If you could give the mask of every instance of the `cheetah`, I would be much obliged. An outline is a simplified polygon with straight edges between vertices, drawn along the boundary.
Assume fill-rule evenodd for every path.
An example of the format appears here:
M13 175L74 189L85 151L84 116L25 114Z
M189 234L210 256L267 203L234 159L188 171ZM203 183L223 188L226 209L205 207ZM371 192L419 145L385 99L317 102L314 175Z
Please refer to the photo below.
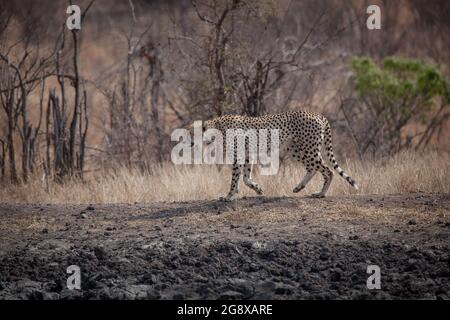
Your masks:
M226 115L203 122L203 131L210 129L219 130L225 137L227 129L240 129L244 130L255 129L278 129L280 150L284 156L292 157L303 164L306 170L306 174L297 186L293 190L294 194L300 192L319 170L324 179L322 191L312 194L312 197L323 198L328 190L333 177L333 172L324 162L321 151L323 146L328 159L334 170L356 189L359 189L354 180L343 171L336 161L333 151L330 125L327 119L322 115L307 111L292 111L283 113L252 117L236 115ZM243 183L260 195L264 192L259 185L251 179L252 166L247 157L244 164L234 162L232 166L232 174L230 190L226 197L220 197L221 201L232 201L239 191L239 181L243 172ZM248 137L246 137L246 151L248 148Z

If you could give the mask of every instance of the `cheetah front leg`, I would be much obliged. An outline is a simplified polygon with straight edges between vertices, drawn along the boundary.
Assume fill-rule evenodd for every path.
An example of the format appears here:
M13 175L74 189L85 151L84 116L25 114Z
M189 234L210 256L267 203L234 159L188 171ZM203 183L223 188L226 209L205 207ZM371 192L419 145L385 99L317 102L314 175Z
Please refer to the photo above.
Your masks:
M247 162L244 167L243 180L245 185L254 190L258 195L262 195L263 193L263 191L259 185L253 181L252 182L251 176L252 166L251 164Z
M302 154L297 154L299 153L298 149L294 149L294 158L296 157L298 162L302 162L302 163L306 170L306 174L302 180L293 190L294 193L297 193L304 189L309 182L314 176L316 174L317 170L314 165L314 157L310 156L305 156Z
M230 191L226 197L220 197L219 200L222 201L230 201L234 200L235 195L239 192L239 182L241 171L241 165L234 163L232 169L232 175Z

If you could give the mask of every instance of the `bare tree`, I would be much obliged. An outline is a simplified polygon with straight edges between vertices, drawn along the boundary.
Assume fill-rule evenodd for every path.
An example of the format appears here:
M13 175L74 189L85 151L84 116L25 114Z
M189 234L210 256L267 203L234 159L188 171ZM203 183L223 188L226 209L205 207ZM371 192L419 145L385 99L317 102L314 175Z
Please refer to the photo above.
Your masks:
M109 123L105 138L108 155L113 155L116 161L129 166L133 164L143 167L155 160L159 162L163 160L167 145L166 122L166 107L176 110L170 102L164 86L165 82L164 62L161 57L161 49L149 34L152 24L147 25L142 28L136 22L135 8L132 1L129 1L131 16L129 32L121 32L126 43L127 54L117 71L108 78L107 86L111 84L111 79L115 79L113 89L109 90L102 85L101 80L97 80L97 86L106 98L108 102L107 107L109 115Z
M0 96L0 100L7 119L7 146L9 157L10 177L12 182L18 182L18 177L16 163L16 153L14 143L14 136L17 132L20 136L22 148L21 158L22 178L26 182L29 174L33 169L35 150L35 143L40 127L43 110L40 108L38 119L38 123L34 128L29 119L29 114L28 97L43 80L39 81L40 77L49 69L54 55L52 51L47 56L41 56L39 49L39 39L35 34L29 33L20 41L12 44L7 47L0 47L0 71L1 75ZM30 50L30 44L33 39L34 43L35 50ZM8 26L4 26L5 30L7 30Z
M47 110L46 123L47 135L46 144L47 148L46 155L45 170L47 174L51 174L51 168L53 168L53 172L57 181L64 181L65 176L74 176L82 179L85 161L86 138L89 124L88 117L88 109L87 92L85 87L85 83L80 76L79 61L79 44L81 31L77 29L70 30L72 38L71 63L72 74L66 73L67 66L62 62L62 56L66 47L66 36L65 25L63 25L58 42L58 48L55 61L56 67L56 74L59 85L60 96L58 96L55 89L50 90L48 100L49 102ZM69 79L74 91L73 108L69 114L66 94L67 93L66 82ZM94 1L91 1L84 10L81 15L81 22L82 24L89 9ZM53 147L54 160L52 165L50 158L51 153L49 149Z
M185 35L182 29L169 38L176 53L187 66L178 65L177 69L186 71L180 72L181 80L191 102L187 108L191 115L205 117L227 113L237 113L255 116L286 108L293 96L294 90L300 90L300 83L308 88L310 78L315 71L322 66L333 63L333 59L317 59L314 53L319 53L322 48L333 40L348 27L344 25L329 32L329 36L322 36L327 18L332 11L326 6L319 6L312 17L307 17L307 23L297 30L295 37L290 35L291 31L285 21L289 19L289 6L284 9L284 14L276 13L276 2L258 2L241 0L215 1L193 1L192 5L200 24L198 34ZM286 97L281 102L277 101L280 96Z

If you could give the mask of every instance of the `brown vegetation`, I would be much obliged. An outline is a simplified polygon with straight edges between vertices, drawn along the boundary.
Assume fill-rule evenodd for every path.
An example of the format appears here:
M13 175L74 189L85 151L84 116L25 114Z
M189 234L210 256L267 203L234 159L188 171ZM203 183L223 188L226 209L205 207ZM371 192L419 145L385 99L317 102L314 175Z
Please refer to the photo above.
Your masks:
M183 181L198 171L221 175L212 168L175 168L168 165L171 143L169 138L171 131L192 121L227 113L256 115L303 108L323 113L331 120L338 152L349 158L349 168L361 166L368 157L373 168L385 162L386 153L372 154L371 149L357 144L371 145L374 140L389 144L385 136L374 137L387 126L376 118L376 126L369 137L364 104L356 99L349 63L354 56L369 56L376 62L391 56L411 57L435 64L448 78L450 54L446 44L450 30L445 14L448 1L435 0L432 5L422 1L376 1L383 13L383 30L368 31L365 25L367 1L257 1L235 0L211 1L149 1L139 0L110 2L107 6L100 2L80 1L84 19L80 31L67 31L64 25L66 3L43 0L37 6L35 1L22 0L15 3L0 0L0 179L5 189L1 199L19 201L57 201L69 185L92 187L114 181L120 186L142 180L142 185L115 197L108 190L96 201L132 201L136 198L149 200L196 199L197 195L175 194L178 186L154 187L159 190L174 189L169 192L145 192L144 185L159 177L173 176L175 180ZM408 141L408 148L421 143L426 138L427 150L438 149L442 159L433 154L434 163L445 162L448 146L448 122L440 116L448 113L448 105L441 104L442 112L424 124L410 116L395 133L396 123L391 125L396 136ZM215 195L223 183L206 182L216 187L203 187L207 195ZM92 201L82 191L67 201ZM28 180L30 190L42 189L20 196ZM362 189L366 192L382 192L381 189ZM87 179L86 185L74 178ZM386 185L385 191L394 190Z
M204 165L178 166L167 163L162 165L155 164L148 170L131 169L124 166L114 169L98 171L92 178L85 182L75 179L62 184L46 181L37 176L26 184L18 185L5 185L0 197L0 202L19 203L130 203L138 202L143 203L162 201L213 200L228 192L230 176L229 169L219 171L217 167ZM417 192L450 193L450 159L448 155L440 155L436 153L418 154L407 151L389 159L372 162L353 160L341 161L343 166L355 179L361 188L357 192L336 174L329 192L330 195L363 194L384 194ZM282 167L276 176L263 176L255 173L254 179L260 183L265 195L275 197L284 196L293 197L292 190L304 175L304 168L289 163ZM300 196L308 195L319 190L322 182L318 174ZM242 184L240 196L255 196L253 191Z

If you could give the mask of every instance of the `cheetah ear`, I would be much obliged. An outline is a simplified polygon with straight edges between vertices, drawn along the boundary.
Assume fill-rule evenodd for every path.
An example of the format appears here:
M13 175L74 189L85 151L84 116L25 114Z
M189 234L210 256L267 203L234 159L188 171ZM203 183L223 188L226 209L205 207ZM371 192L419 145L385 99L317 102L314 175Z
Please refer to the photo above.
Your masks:
M203 121L202 124L202 131L205 132L209 126L210 122L209 120L205 120L207 121Z

